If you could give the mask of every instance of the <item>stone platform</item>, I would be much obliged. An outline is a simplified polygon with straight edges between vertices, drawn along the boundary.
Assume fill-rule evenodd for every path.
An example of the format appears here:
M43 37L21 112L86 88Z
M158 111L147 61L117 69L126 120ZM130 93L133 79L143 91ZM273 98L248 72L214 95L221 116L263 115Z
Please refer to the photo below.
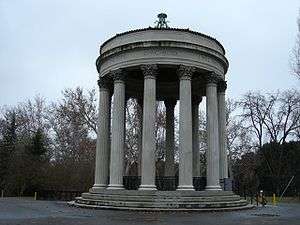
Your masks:
M110 209L139 210L162 211L199 211L230 210L247 209L253 207L239 196L230 191L160 191L114 190L104 190L92 191L91 189L89 193L83 193L81 197L77 197L74 201L69 203L70 205L89 208Z

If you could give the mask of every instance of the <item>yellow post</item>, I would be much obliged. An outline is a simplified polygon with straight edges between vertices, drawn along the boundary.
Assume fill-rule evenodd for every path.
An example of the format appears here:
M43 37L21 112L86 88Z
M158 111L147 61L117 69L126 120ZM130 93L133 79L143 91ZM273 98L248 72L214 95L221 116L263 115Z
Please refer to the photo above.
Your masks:
M275 193L273 193L273 197L272 201L273 205L276 205L276 197Z
M4 190L2 188L1 193L1 198L4 198Z
M37 192L35 192L34 195L34 200L37 200Z

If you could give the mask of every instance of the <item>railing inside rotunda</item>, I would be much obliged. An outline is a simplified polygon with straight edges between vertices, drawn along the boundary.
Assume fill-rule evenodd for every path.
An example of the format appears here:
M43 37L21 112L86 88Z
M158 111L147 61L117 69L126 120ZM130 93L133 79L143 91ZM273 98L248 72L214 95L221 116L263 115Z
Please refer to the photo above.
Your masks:
M176 189L178 185L178 178L177 176L175 177L156 177L155 182L157 189L163 191L171 191L176 190ZM137 190L139 186L141 183L141 177L139 176L124 176L123 179L124 188L130 190ZM196 191L204 190L206 185L206 177L193 177L193 184Z

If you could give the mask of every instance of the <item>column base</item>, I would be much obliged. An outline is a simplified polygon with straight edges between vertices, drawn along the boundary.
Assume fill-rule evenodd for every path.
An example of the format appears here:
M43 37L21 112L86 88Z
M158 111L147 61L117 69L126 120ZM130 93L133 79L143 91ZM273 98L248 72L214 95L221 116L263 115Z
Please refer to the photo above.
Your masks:
M181 191L195 191L194 187L192 186L194 185L179 185L176 190Z
M90 188L90 192L96 192L100 190L103 190L107 188L107 184L94 184L92 188Z
M138 190L157 190L156 185L140 185L140 186Z
M217 186L206 186L205 190L210 191L222 191L222 189L220 185L215 185Z
M109 184L107 188L109 190L124 190L124 186L120 184Z

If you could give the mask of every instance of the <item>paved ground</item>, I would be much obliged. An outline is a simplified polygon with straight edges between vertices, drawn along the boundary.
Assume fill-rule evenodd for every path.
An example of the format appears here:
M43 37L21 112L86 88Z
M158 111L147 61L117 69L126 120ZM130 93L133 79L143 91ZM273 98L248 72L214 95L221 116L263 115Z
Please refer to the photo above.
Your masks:
M300 225L300 204L281 204L278 206L268 206L264 208L260 208L248 210L231 212L195 212L191 213L157 212L144 212L124 211L102 210L97 210L76 208L67 206L65 202L43 201L34 201L30 199L4 198L0 199L0 225L15 225L23 224L48 225L52 224L59 225L65 225L69 224L80 225L106 225L133 224L137 225L150 224L164 224L178 225L189 224L198 225L202 224L207 225L213 224L232 225L244 224L242 225L263 224L267 224Z

